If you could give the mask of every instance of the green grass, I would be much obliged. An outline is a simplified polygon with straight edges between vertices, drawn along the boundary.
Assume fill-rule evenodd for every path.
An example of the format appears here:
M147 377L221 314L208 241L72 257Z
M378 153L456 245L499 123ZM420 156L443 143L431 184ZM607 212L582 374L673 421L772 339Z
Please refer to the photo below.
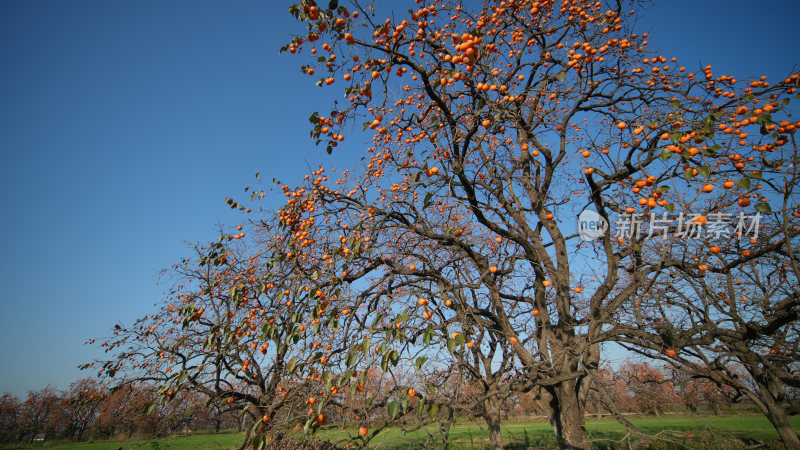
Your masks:
M631 421L645 433L654 434L667 430L671 431L662 435L675 442L680 442L691 448L731 448L733 439L740 439L746 442L763 441L774 441L778 439L777 433L767 419L761 416L691 417L666 417L655 417L632 418ZM505 446L544 448L557 448L555 437L548 421L528 421L508 420L502 426L503 442ZM400 429L394 428L386 431L370 442L371 447L385 449L409 449L423 446L438 447L442 445L441 441L428 441L429 437L427 430L420 430L403 435ZM585 424L595 447L607 448L616 446L625 435L622 425L612 419L590 420ZM450 443L456 448L485 448L488 444L488 433L485 425L481 423L456 425L450 432ZM335 441L340 432L332 430L320 432L318 437ZM800 431L800 416L794 416L791 421L794 428ZM429 427L430 432L435 433L434 429ZM659 443L653 446L660 449ZM687 437L690 432L693 438Z
M688 448L725 449L742 445L735 438L751 444L757 441L774 442L778 435L765 417L758 416L691 417L679 416L634 418L629 419L644 432L651 434L669 430L664 436L683 445L660 442L652 444L655 449ZM236 433L221 433L158 439L148 439L122 442L110 441L93 443L47 444L42 447L50 449L89 449L93 450L138 449L227 449L238 448L244 435ZM549 423L545 421L523 421L513 419L505 422L502 428L504 444L522 448L554 448L556 443ZM443 445L440 441L428 441L428 433L423 429L403 435L401 429L393 428L384 432L371 442L371 447L383 449L407 449L424 447L439 448ZM585 425L596 448L611 448L626 435L621 425L612 419L589 419ZM482 422L455 425L450 432L450 441L454 448L485 448L488 443L488 434ZM314 437L335 441L343 437L341 431L331 428L320 432ZM791 421L794 428L800 431L800 416L794 416ZM430 426L431 433L436 430Z
M184 450L199 449L203 450L220 449L229 449L238 448L244 440L244 435L240 433L228 432L229 433L207 434L168 438L158 438L124 441L114 441L67 443L46 443L42 445L27 446L21 447L17 445L13 446L2 446L2 448L35 448L81 450L115 450L119 449L128 450L154 450L165 449Z

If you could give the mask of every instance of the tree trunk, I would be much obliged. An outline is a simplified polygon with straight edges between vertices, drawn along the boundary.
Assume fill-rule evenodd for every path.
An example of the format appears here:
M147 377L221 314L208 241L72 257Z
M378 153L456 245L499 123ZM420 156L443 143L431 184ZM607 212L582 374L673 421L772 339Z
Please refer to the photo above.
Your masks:
M502 450L503 446L501 432L501 402L495 397L489 397L484 402L484 417L487 423L489 435L489 447L493 450Z
M551 387L550 410L550 419L559 447L563 449L590 449L585 427L584 408L579 404L576 393L576 383L573 379Z
M789 416L781 404L772 397L766 387L760 386L762 392L760 397L767 409L763 411L775 428L787 449L800 449L800 439L791 426L789 422Z

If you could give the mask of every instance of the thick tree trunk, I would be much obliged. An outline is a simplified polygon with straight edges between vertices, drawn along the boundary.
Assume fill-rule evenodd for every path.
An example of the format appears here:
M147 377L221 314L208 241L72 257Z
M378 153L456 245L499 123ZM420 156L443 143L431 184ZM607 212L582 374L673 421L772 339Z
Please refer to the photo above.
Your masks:
M780 403L770 396L766 388L762 387L762 392L761 399L766 407L765 414L775 428L787 449L800 449L800 439L791 426L789 422L789 416Z
M571 380L552 387L550 403L550 419L559 447L563 449L589 449L590 447L585 427L584 409L578 402L575 386L575 381Z
M503 446L501 432L501 408L500 401L493 397L489 397L484 402L484 417L487 423L489 435L489 447L493 450L502 450Z

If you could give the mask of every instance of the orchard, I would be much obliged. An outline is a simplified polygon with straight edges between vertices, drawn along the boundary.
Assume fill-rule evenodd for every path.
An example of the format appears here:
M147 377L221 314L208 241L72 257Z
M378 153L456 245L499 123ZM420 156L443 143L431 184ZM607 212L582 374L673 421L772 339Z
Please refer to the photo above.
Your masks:
M312 140L334 156L345 139L367 140L361 165L343 168L319 167L292 185L248 189L249 198L229 198L228 205L242 211L243 227L222 231L220 237L173 267L174 289L157 311L131 326L118 325L104 345L110 359L87 364L123 384L144 381L159 383L160 402L170 402L179 391L195 391L252 417L247 445L267 447L275 430L298 423L308 436L331 423L347 423L345 443L362 447L390 426L435 429L445 444L459 404L486 422L491 449L504 447L500 429L504 403L529 394L548 416L560 448L590 448L585 422L587 400L604 398L603 348L610 342L663 362L686 376L711 382L727 395L745 395L769 417L787 448L800 447L788 420L787 391L800 388L798 368L798 266L797 121L791 117L800 77L742 79L662 55L636 27L636 2L517 0L472 2L439 0L409 2L390 13L350 1L302 2L289 8L299 31L285 46L313 89L337 90L345 95L326 112L310 112ZM603 225L592 239L581 237L577 217L589 209ZM624 419L617 402L602 400L634 437L646 435ZM286 199L279 211L263 209L260 200L276 194Z

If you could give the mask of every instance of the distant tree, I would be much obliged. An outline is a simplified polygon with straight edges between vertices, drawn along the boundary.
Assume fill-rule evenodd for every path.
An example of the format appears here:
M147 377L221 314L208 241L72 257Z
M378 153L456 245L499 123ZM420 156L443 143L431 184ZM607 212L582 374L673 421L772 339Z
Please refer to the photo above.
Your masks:
M57 423L54 419L57 411L60 406L60 396L58 392L49 386L36 391L29 391L27 398L22 404L19 417L20 431L20 439L32 442L37 438L47 440L55 437L58 430Z
M0 442L11 442L15 441L20 437L21 419L21 403L18 398L8 393L4 393L0 398Z
M627 361L619 367L615 375L621 384L625 386L629 394L627 401L635 412L650 413L659 416L666 410L680 408L674 387L670 380L666 379L662 371L646 362L639 362Z
M697 377L693 377L687 373L674 369L670 371L670 380L675 387L677 396L684 408L694 412L699 412L703 408L709 408L716 415L721 414L723 408L731 407L735 403L741 400L742 394L738 391L730 386L714 382L711 378ZM747 376L743 374L739 376Z

